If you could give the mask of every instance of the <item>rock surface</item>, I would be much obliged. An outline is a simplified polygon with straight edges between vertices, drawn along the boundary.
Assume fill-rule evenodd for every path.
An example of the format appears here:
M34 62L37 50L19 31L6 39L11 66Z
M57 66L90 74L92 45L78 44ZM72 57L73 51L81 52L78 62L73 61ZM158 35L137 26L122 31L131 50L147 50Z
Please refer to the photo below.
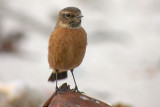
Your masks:
M76 92L74 92L70 89L69 84L68 86L65 82L59 89L60 89L59 93L55 94L55 92L48 100L44 105L43 107L112 107L112 106L96 99L90 97L83 94Z

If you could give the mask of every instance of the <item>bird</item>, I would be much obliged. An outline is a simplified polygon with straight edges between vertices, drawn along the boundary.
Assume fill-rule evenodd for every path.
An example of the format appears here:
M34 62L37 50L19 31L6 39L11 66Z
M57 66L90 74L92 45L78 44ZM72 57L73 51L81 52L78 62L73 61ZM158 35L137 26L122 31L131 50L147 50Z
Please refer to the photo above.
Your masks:
M75 68L76 68L81 64L85 54L87 45L87 34L83 27L81 25L81 20L83 16L80 9L76 7L67 7L61 10L60 10L57 22L53 31L49 39L48 50L48 60L50 68L53 70L48 80L49 81L53 82L56 81L56 93L60 92L59 91L59 89L57 85L57 80L65 79L67 76L67 71L71 71L72 76L74 81L75 86L76 87L72 90L76 92L80 92L78 89L73 72Z

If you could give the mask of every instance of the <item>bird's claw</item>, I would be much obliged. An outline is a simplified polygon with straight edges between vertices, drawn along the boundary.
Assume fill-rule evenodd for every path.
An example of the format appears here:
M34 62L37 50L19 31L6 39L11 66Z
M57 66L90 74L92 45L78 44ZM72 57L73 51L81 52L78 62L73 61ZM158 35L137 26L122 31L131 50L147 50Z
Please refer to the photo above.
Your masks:
M73 92L77 92L81 94L84 94L84 92L79 91L77 87L73 88L75 89L72 89Z

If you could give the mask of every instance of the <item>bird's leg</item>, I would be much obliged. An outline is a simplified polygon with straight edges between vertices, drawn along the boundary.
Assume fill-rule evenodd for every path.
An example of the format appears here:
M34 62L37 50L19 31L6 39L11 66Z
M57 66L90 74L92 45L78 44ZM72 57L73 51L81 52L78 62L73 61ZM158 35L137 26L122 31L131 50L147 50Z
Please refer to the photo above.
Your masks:
M57 85L57 82L58 70L56 70L56 94L59 93L59 89Z
M80 92L78 89L78 87L76 83L75 78L73 73L73 69L71 69L71 72L74 80L75 86L75 88L73 90L74 92L83 93L85 92Z

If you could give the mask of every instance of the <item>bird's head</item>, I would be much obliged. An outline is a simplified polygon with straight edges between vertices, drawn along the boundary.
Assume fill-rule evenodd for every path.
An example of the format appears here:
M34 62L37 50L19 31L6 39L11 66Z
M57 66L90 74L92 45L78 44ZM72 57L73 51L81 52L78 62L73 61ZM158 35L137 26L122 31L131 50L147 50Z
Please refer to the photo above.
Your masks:
M75 7L67 7L63 9L59 12L59 16L58 21L56 27L62 27L75 28L79 28L81 25L81 19L83 16L80 10L81 9L79 9Z

